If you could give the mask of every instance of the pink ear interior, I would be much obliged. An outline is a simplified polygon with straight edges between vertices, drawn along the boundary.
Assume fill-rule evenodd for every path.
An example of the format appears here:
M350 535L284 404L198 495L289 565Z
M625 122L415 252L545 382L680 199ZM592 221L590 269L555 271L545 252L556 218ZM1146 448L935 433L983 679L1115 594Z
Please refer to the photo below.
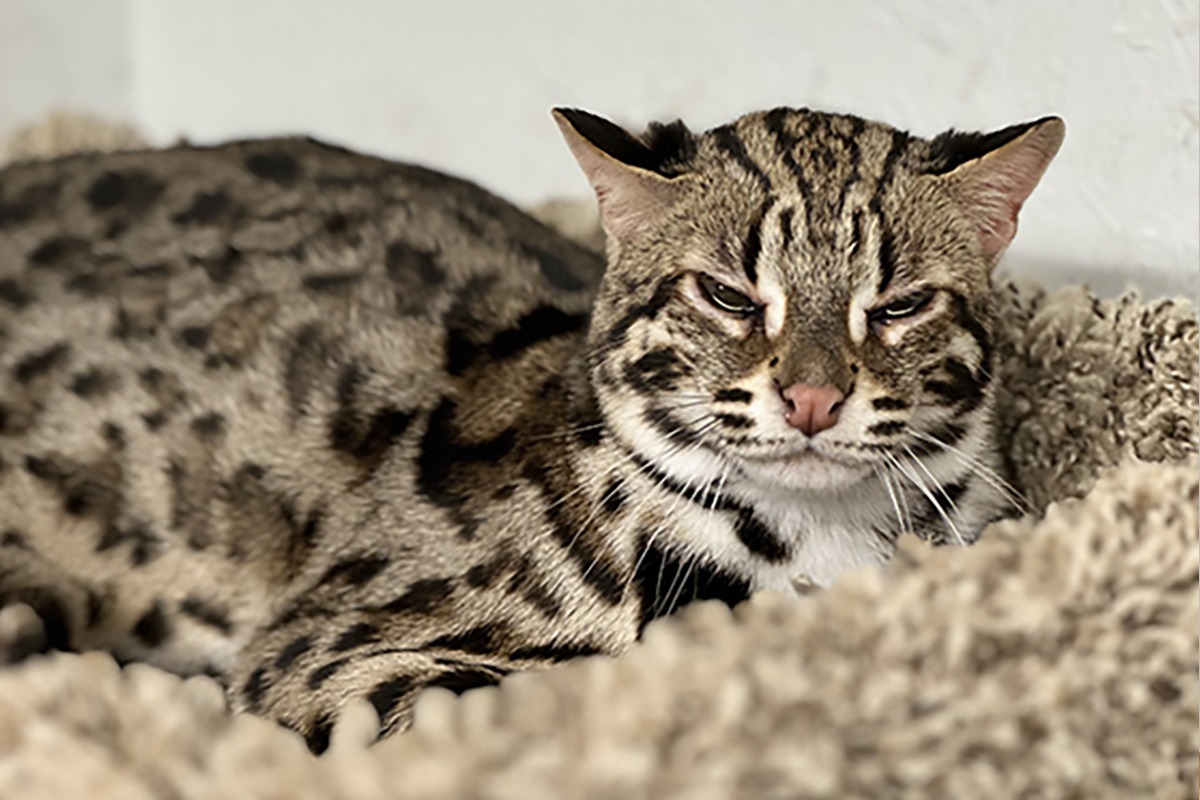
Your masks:
M562 114L555 112L555 119L570 149L592 186L598 199L602 225L609 236L618 241L627 241L668 210L678 198L683 178L667 178L652 171L627 164L605 153L581 134Z
M1011 243L1016 233L1019 212L1060 147L1065 134L1065 127L1061 119L1051 117L1036 124L1016 139L981 157L960 166L949 175L977 221L980 239L985 255L993 259L998 258Z

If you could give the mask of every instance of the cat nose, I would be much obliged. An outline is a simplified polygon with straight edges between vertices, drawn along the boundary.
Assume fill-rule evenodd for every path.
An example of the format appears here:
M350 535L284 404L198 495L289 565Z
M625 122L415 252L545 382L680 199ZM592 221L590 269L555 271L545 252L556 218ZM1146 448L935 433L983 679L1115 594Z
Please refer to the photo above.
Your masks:
M843 393L834 387L802 384L795 384L782 390L781 394L788 406L785 417L788 424L809 436L833 427L837 422L840 409L845 397Z

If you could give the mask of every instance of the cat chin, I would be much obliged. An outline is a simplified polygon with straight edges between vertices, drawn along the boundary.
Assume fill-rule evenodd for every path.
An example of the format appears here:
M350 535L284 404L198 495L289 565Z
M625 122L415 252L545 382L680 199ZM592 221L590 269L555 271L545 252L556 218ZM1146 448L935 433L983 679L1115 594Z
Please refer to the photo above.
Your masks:
M778 459L745 461L742 466L745 475L752 481L786 490L803 491L838 492L856 485L873 474L871 467L863 464L850 464L834 460L812 453L806 453L801 455Z

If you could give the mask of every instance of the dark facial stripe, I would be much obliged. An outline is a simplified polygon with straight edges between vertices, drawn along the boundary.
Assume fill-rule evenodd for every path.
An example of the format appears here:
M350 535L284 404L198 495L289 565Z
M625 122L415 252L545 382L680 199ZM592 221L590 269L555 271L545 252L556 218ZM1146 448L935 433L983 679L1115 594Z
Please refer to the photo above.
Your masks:
M675 274L663 278L655 288L655 292L648 302L636 305L628 309L616 323L608 330L604 337L605 343L611 346L622 342L631 326L640 319L645 318L652 319L656 318L659 312L670 300L674 295L676 285L683 278L683 274ZM601 350L607 349L601 346Z
M990 332L974 316L971 311L967 300L963 295L955 293L952 297L955 313L955 321L969 333L974 339L981 352L981 364L986 368L990 368L993 351ZM979 380L985 384L991 379L985 370L983 371Z
M892 142L881 169L880 176L869 205L870 210L875 214L882 215L882 198L889 188L894 176L896 166L900 158L907 148L911 139L907 134L901 131L895 130L892 134Z
M756 284L758 276L757 263L761 250L761 230L764 219L768 212L773 200L769 199L760 208L751 221L742 252L742 264L744 272L751 284Z
M718 390L714 395L714 400L721 402L732 402L748 404L752 401L753 397L752 393L746 390L735 388Z
M875 409L880 410L903 410L909 407L908 402L900 398L888 396L874 398L872 404Z
M862 158L859 140L865 128L865 123L861 118L853 117L851 124L851 132L847 135L840 137L847 148L851 165L851 173L844 181L839 193L838 208L839 216L844 209L849 190L861 179L861 164Z
M868 428L868 433L875 436L892 436L904 430L907 424L902 421L887 421L874 424Z
M762 169L748 154L739 136L731 125L726 125L712 130L717 146L729 156L758 181L765 192L771 192L772 186L769 178Z
M922 440L909 446L913 456L921 457L941 452L957 445L967 434L967 429L963 426L952 422L927 433L927 437L938 441Z
M924 383L924 389L942 398L950 405L954 405L959 413L967 413L975 409L982 402L985 383L980 383L979 378L964 364L956 358L950 357L943 363L943 367L950 376L950 380L929 380Z
M626 366L623 372L626 383L636 391L644 395L655 395L663 391L670 391L676 389L676 379L690 374L690 370L681 360L673 348L665 347L650 351Z
M782 209L779 216L779 223L782 241L781 252L786 253L790 248L794 239L794 230L793 226L794 208L789 206Z

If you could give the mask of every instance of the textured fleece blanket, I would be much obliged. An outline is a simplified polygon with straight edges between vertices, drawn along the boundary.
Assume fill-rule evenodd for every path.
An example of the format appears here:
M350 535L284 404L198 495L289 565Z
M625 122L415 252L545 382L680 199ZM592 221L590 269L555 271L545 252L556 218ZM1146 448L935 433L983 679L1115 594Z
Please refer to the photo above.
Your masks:
M324 758L313 758L296 735L255 717L229 715L220 688L208 678L181 679L139 664L120 670L107 654L56 654L0 669L0 798L430 798L558 799L585 798L1196 798L1200 703L1198 450L1198 324L1187 301L1099 300L1080 287L1053 293L1005 285L997 289L1003 311L998 429L1011 479L1029 504L1026 515L992 525L973 548L933 548L908 540L888 569L857 572L800 603L764 594L735 609L704 602L649 627L643 643L621 658L592 658L456 696L439 689L424 693L411 732L371 747L375 712L364 702L346 709ZM0 611L0 639L36 635L36 621L25 606ZM569 206L547 211L570 226Z

